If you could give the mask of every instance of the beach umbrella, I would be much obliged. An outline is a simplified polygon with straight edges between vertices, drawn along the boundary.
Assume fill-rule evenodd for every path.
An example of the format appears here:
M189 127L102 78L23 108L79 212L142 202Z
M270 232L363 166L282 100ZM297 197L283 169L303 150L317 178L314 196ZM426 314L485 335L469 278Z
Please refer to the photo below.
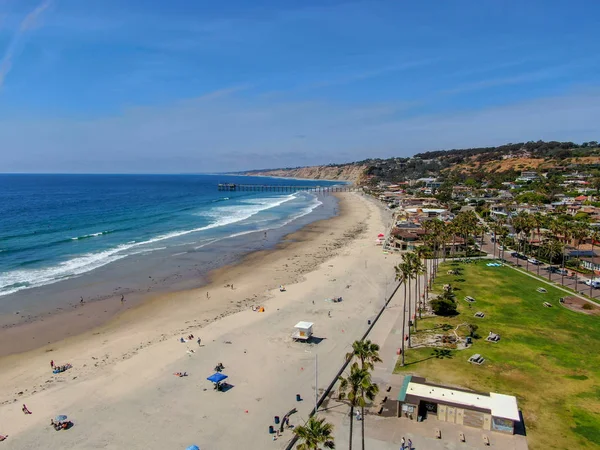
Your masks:
M377 235L379 236L377 237L384 237L385 235L381 233Z
M185 450L200 450L200 448L196 445L192 445L190 446Z
M59 415L55 417L55 421L58 422L62 422L66 420L67 420L67 416L65 415Z

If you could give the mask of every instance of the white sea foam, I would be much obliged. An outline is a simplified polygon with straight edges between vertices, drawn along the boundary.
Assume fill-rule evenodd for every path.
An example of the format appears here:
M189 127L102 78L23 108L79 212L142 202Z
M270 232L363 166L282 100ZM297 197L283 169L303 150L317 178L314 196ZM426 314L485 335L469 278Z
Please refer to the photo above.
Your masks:
M99 232L81 236L77 237L72 237L71 240L80 240L95 237L107 234L111 232L112 231L101 231L103 232Z
M216 207L209 211L198 214L213 220L208 225L188 230L177 231L158 236L141 242L130 241L111 249L99 252L85 254L60 263L52 267L6 272L0 275L0 296L11 294L24 289L37 287L54 283L62 280L80 275L126 257L133 254L144 253L166 248L167 247L151 248L142 248L132 253L129 250L169 239L225 226L244 221L261 212L279 206L296 198L296 193L285 197L249 199L241 201L242 205ZM284 223L286 224L297 218L309 213L322 203L315 198L310 205ZM198 249L217 240L213 240L195 248ZM87 236L101 235L108 232L95 233ZM235 235L248 234L245 231Z

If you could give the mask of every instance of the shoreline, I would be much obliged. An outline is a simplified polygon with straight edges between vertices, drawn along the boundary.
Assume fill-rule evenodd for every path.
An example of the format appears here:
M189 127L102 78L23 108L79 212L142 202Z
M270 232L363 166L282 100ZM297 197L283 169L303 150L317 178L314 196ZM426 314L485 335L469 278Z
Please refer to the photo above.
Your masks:
M148 269L153 276L149 276L145 283L142 279L149 273L143 270L144 276L137 274L137 281L132 282L118 274L121 261L84 274L84 278L76 278L34 289L28 296L64 299L59 303L54 302L51 308L41 304L35 313L23 311L18 315L4 314L0 318L0 358L30 351L70 338L110 323L121 315L142 305L163 299L175 294L183 294L209 286L216 274L242 264L255 253L269 253L283 249L295 239L295 235L315 224L336 218L343 213L339 204L339 196L332 195L328 207L311 220L312 213L278 229L269 230L269 239L262 240L263 231L252 232L245 235L217 241L219 248L206 247L212 260L185 255L172 261L168 253L163 259L159 252L131 260L130 264L139 265ZM78 301L65 299L78 299L83 293L86 300L83 304ZM169 267L169 271L159 268L157 264ZM120 300L122 294L127 298L123 304ZM325 219L318 218L325 215Z
M252 253L239 264L216 271L208 288L173 293L130 309L102 327L32 351L0 358L0 422L15 448L36 448L50 446L67 449L112 447L141 449L150 447L212 443L215 448L233 448L251 437L255 448L264 448L272 438L263 431L274 415L289 410L290 403L297 392L310 399L314 374L311 370L315 352L319 353L319 387L334 375L353 340L359 338L379 309L393 279L396 256L384 254L373 242L373 236L384 230L388 215L372 200L354 193L341 194L340 216L314 223L291 235L276 250ZM234 389L224 394L212 392L205 379L218 361L223 361ZM321 338L319 344L298 344L290 340L291 329L298 320L315 321L315 334ZM66 433L48 432L47 419L59 413L66 413L76 421L75 429ZM51 375L49 363L51 358L59 365L69 362L74 367L63 374ZM299 411L295 421L303 420L312 404L308 401L296 405ZM202 337L202 347L195 342L179 343L179 336ZM26 416L20 412L21 402L26 404L35 414ZM343 303L331 304L324 299L343 295ZM171 376L173 372L186 370L190 376L183 379ZM251 311L252 305L265 306L264 314ZM279 292L279 284L287 285L287 292ZM282 439L274 447L280 448L286 443Z
M176 288L154 293L133 293L134 301L126 301L124 305L113 296L81 304L69 302L70 309L64 308L38 316L32 321L0 328L0 366L3 358L43 349L66 340L76 338L95 330L110 327L112 323L122 320L134 322L135 318L130 316L138 314L147 307L160 309L161 302L172 303L173 297L194 295L198 292L214 289L221 283L227 284L229 279L241 275L239 269L246 264L253 264L265 258L274 259L283 258L283 253L307 242L314 238L315 230L326 228L332 223L344 220L347 206L340 195L334 194L338 202L336 216L311 222L297 230L283 235L275 245L266 250L254 250L244 255L235 262L211 270L203 276L198 284L181 289ZM283 284L289 284L295 281L288 278ZM227 311L227 315L239 311L236 307L232 312ZM275 288L278 284L274 284L271 288ZM206 304L212 299L208 298Z

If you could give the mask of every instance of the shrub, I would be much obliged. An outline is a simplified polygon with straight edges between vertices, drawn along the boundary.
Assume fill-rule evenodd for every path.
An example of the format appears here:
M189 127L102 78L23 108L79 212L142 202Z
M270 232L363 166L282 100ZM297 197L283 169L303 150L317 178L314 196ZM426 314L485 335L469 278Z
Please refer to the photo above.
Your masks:
M436 315L445 316L452 316L457 314L457 307L456 303L452 300L448 298L439 297L431 301L431 306Z

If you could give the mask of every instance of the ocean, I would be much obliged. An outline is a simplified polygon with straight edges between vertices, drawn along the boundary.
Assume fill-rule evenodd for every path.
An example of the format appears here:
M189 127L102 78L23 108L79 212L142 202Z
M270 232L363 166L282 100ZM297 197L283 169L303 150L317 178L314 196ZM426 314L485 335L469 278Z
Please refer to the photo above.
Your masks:
M236 249L244 248L249 251L258 249L244 244L243 236L268 234L271 244L275 245L274 236L280 239L282 230L291 231L308 222L333 215L333 197L324 198L312 192L271 192L217 191L217 183L322 186L336 184L324 181L295 181L287 179L217 175L20 175L0 175L0 307L3 298L18 299L19 295L49 285L57 287L66 282L119 264L119 275L127 272L128 263L138 262L143 255L160 255L161 259L193 252L201 253L204 249L214 255L230 251L234 241ZM330 202L326 213L314 214Z

